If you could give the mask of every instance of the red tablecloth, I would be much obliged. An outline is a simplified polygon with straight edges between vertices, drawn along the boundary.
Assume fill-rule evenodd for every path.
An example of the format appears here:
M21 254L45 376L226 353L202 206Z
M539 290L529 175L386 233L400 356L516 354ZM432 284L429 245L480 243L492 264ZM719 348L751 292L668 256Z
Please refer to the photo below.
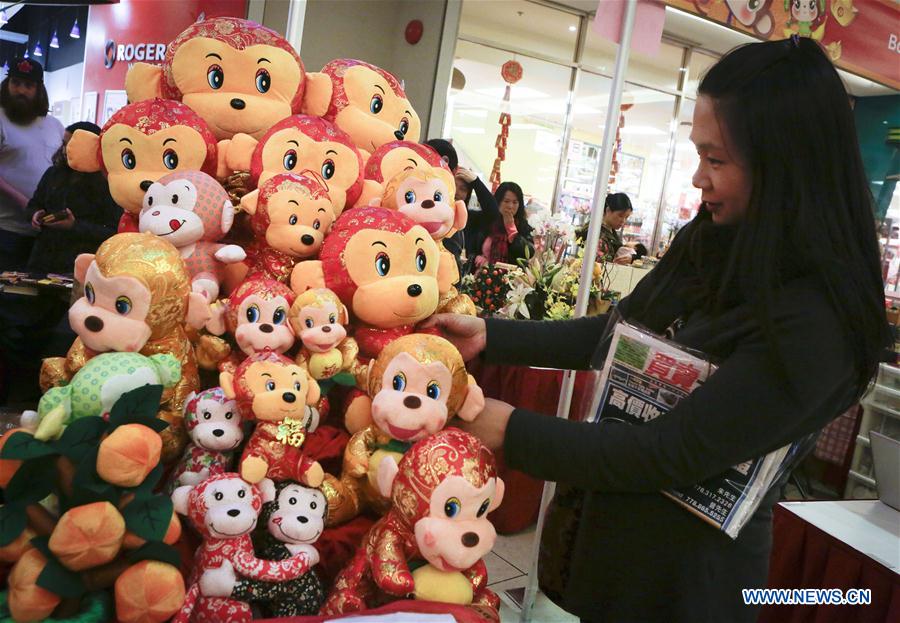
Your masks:
M457 623L484 623L484 619L480 617L474 610L465 606L434 602L401 600L384 605L378 608L366 610L355 614L360 615L385 615L399 612L437 614L450 614L456 619ZM348 613L347 615L322 616L305 616L260 620L266 623L318 623L338 618L354 616Z
M562 380L562 371L513 366L486 365L476 361L466 365L476 379L487 397L503 400L514 406L524 408L555 417ZM520 471L507 468L504 462L502 449L495 452L500 476L505 484L504 498L500 506L490 517L498 533L507 534L518 532L532 525L538 516L543 486L543 481L537 480ZM581 411L581 401L587 398L586 392L590 392L592 373L580 371L576 376L575 386L570 417L577 418Z
M812 605L792 606L765 606L760 616L759 623L799 623L803 622L826 623L876 623L900 621L900 576L881 564L807 522L780 505L776 505L774 510L773 541L768 584L769 588L838 588L846 592L849 588L871 589L872 604L853 606Z

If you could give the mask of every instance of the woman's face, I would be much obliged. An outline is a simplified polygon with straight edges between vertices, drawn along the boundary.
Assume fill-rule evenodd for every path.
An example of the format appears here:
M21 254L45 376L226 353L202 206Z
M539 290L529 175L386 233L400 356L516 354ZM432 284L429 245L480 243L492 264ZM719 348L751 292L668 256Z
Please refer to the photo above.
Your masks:
M623 210L621 211L607 211L604 215L603 223L609 228L615 230L621 229L632 213L632 210Z
M507 190L499 206L499 209L502 215L506 217L514 217L519 207L519 202L516 194L512 191Z
M747 209L752 188L752 184L749 166L739 158L736 150L724 132L724 127L720 124L715 111L714 100L701 94L696 103L690 140L694 143L700 159L698 167L692 178L693 185L702 191L701 196L715 224L734 224L741 221Z

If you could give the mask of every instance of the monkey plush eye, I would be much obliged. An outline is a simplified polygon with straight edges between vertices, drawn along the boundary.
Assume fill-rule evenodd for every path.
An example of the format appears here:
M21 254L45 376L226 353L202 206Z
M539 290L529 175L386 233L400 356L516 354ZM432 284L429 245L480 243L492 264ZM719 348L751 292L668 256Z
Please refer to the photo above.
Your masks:
M91 283L87 283L85 286L84 291L85 296L90 304L93 305L95 300L95 292L93 287Z
M132 309L132 302L128 297L124 296L119 296L115 302L115 308L117 312L121 315L127 315Z
M230 412L226 412L224 416L226 420L228 420L232 419L233 415L233 413L229 411Z
M268 380L270 381L267 381L265 386L268 391L274 391L276 387L276 383L272 380Z
M216 492L214 495L214 499L217 501L221 501L224 497L223 493L219 492Z
M271 78L268 72L264 69L258 69L256 76L256 86L257 90L261 93L266 93L270 89L271 83Z
M335 324L336 322L336 315L334 314L330 314L329 317L329 323L331 324Z
M243 498L246 496L246 492L244 489L240 489L237 494L239 498Z
M402 119L399 125L399 131L405 136L409 131L409 121L405 118L403 119Z
M297 224L299 219L298 219L297 215L293 214L289 217L289 224L292 226Z
M390 269L390 260L387 254L383 252L377 254L375 262L375 268L379 275L383 277L387 275Z
M286 170L292 170L296 167L297 161L297 154L295 150L288 150L285 154L283 158L283 165Z
M331 179L335 173L335 165L333 161L329 159L324 162L321 171L322 175L325 180Z
M301 392L300 391L302 390L302 386L300 382L299 381L295 381L294 386L295 391Z
M279 325L284 323L286 317L286 313L284 307L278 307L273 314L272 320L274 325Z
M392 382L392 386L395 391L403 391L406 386L406 376L402 373L398 373L393 377Z
M315 219L313 223L313 227L315 230L319 230L321 226L321 223L319 219Z
M383 100L380 95L376 94L372 98L370 102L370 111L374 114L379 114L383 108Z
M426 395L430 398L434 400L438 399L440 395L440 386L436 381L432 381L428 383L426 390Z
M125 168L131 170L135 169L136 165L136 158L132 150L127 148L122 151L121 158L123 164Z
M246 311L246 315L247 319L250 323L255 323L259 321L260 316L260 312L259 308L256 304L252 304Z
M297 503L297 498L295 497L291 497L288 501L289 505L296 505Z
M424 272L427 262L425 251L423 249L419 249L416 254L416 269L420 272Z
M204 419L207 420L211 419L212 416L210 412L206 411L202 414Z
M455 497L452 497L445 502L444 509L445 514L448 518L452 518L459 514L461 510L461 503L459 499Z
M317 509L317 502L315 501L311 501L310 504L310 508L314 510Z
M433 197L435 202L441 202L443 198L443 195L441 191L435 191L434 195Z
M407 204L411 204L415 203L416 199L415 191L409 190L404 194L404 199Z
M486 499L481 505L478 510L476 514L478 518L482 517L488 510L490 506L490 499Z
M314 324L314 322L311 318L307 318L304 323L307 328L313 328Z
M207 77L208 83L212 89L217 90L223 86L224 80L224 73L221 67L214 64L209 67L207 71Z
M179 200L179 196L177 194L173 194L171 198L171 203L176 206Z
M171 149L167 149L163 155L163 162L167 169L173 170L177 168L179 160L176 152Z

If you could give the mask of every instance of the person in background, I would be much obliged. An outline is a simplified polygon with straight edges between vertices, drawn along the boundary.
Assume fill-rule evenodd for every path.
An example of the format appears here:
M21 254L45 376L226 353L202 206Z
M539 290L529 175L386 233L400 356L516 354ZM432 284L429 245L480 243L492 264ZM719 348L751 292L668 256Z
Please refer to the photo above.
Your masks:
M460 275L464 275L471 271L474 258L480 253L480 247L476 245L477 233L486 227L486 223L498 218L499 214L496 200L484 183L474 172L458 165L458 156L452 144L444 139L430 139L425 143L435 149L454 174L456 185L455 200L463 200L468 207L474 192L481 210L468 209L467 227L444 240L444 246L456 257Z
M634 253L619 253L624 245L619 232L633 212L633 208L629 197L624 193L612 193L607 195L605 203L597 257L613 258L614 263L621 264L630 264L634 258ZM576 231L576 238L583 245L587 235L588 227L587 223Z
M62 145L53 157L53 166L47 169L27 207L27 211L32 213L31 226L39 232L27 264L27 271L49 273L72 273L76 256L81 253L93 253L103 241L115 233L121 210L112 199L106 179L101 172L83 173L75 171L67 165L66 146L75 130L84 130L99 135L101 127L89 122L79 122L66 127Z
M488 398L478 418L460 426L480 437L490 449L502 447L507 466L558 484L541 543L541 583L549 597L586 622L749 623L758 620L759 606L745 604L741 589L765 588L772 544L772 509L791 470L812 446L807 440L862 397L890 341L870 191L847 92L828 56L813 39L795 37L786 40L752 43L730 52L709 69L699 84L690 137L700 158L692 183L703 192L699 214L682 229L661 261L617 307L623 318L719 360L718 370L700 387L667 412L638 426L615 422L579 422L539 414ZM568 321L518 321L435 314L419 328L438 327L468 361L483 351L487 363L578 369L602 367L609 347L603 336L613 321L609 314ZM661 495L661 490L698 484L793 442L801 442L800 450L734 540Z
M532 237L532 228L527 222L523 192L520 186L513 182L503 182L498 187L494 195L500 216L478 231L476 241L481 252L475 259L475 266L479 267L485 264L503 263L516 264L518 260L535 255Z
M7 76L0 84L0 270L23 270L28 260L36 233L29 224L30 212L26 212L28 203L43 174L51 164L52 157L62 143L63 126L56 118L48 116L49 106L48 94L43 82L43 67L32 59L18 58L11 63Z

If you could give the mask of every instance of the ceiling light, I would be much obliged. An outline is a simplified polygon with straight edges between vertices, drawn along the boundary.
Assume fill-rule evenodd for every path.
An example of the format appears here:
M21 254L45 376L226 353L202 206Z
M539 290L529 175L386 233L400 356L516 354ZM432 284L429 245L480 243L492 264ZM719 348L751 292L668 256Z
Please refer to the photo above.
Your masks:
M34 49L33 54L36 57L42 57L43 53L39 42L38 41L35 45Z
M484 128L478 127L454 126L453 129L453 133L474 134L484 134L485 132Z
M2 26L8 23L8 18L5 10L1 10L3 11L0 11L0 26Z
M58 49L60 47L58 38L57 33L55 30L54 32L49 45L50 48Z
M26 48L24 53L23 58L28 59L29 57L29 52L26 44Z
M651 126L639 126L641 125L630 126L626 125L620 129L621 134L640 135L652 136L655 135L665 135L667 132Z
M571 32L575 32L577 29L578 28L574 25L570 25L567 29Z
M79 39L81 35L77 20L76 19L71 30L69 34L70 38Z

